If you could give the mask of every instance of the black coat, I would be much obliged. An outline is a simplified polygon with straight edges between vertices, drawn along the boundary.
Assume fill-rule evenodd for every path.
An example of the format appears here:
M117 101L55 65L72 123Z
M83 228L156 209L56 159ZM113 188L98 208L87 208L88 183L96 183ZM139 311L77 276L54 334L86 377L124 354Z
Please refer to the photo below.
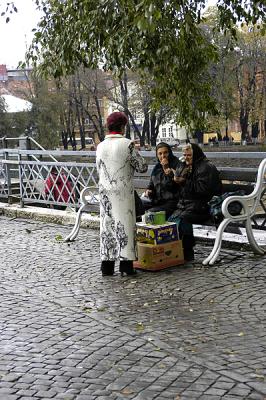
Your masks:
M177 203L179 196L179 186L174 182L173 177L174 179L174 174L169 175L165 175L165 174L161 165L158 161L152 171L150 181L147 189L152 190L152 195L151 197L153 205L161 205L169 201ZM172 155L169 161L169 167L175 170L181 163L176 156Z
M208 203L214 195L220 195L222 192L222 185L217 168L204 156L193 161L192 171L187 175L184 183L180 185L179 201L176 210L173 214L177 217L180 217L191 223L200 223L209 218L209 208ZM181 167L177 168L176 175L178 176L182 175L182 171L186 166L184 162Z

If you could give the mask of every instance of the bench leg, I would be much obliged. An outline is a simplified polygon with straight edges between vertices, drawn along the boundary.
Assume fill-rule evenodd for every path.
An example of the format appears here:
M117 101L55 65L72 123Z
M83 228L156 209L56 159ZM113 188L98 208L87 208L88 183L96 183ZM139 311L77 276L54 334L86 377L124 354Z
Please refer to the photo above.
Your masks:
M222 243L222 236L224 231L226 227L230 222L230 220L228 219L224 219L220 224L218 228L216 233L216 237L213 248L210 254L207 258L203 260L202 264L205 265L210 264L208 265L213 265L219 255Z
M247 219L245 223L246 231L248 240L251 247L254 253L254 254L263 255L264 255L266 251L260 247L257 243L253 233L251 221L250 219Z
M65 242L74 241L74 240L77 236L80 228L81 216L82 210L83 212L83 207L81 207L78 212L76 218L75 224L72 230L68 236L64 239Z

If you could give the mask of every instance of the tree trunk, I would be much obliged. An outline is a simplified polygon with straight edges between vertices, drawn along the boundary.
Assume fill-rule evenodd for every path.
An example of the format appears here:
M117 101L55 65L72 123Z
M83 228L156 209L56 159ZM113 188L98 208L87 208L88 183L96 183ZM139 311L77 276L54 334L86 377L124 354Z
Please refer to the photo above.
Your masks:
M129 117L128 110L128 78L126 70L124 70L123 77L124 78L119 80L121 93L123 109L128 118ZM130 126L131 125L127 124L126 129L126 137L130 139Z
M66 150L68 149L68 134L67 132L63 130L61 133L62 144L65 151Z
M152 146L156 146L156 141L158 133L158 130L156 133L156 117L155 113L151 113L150 116L150 134L151 140L150 142Z
M242 108L241 107L240 114L240 119L241 133L241 137L244 141L248 133L248 127L249 113L247 112Z

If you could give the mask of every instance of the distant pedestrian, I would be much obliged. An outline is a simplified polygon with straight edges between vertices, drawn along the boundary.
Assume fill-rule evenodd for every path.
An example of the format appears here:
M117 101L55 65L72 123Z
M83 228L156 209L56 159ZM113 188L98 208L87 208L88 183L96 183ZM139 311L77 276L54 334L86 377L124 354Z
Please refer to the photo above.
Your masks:
M50 174L46 180L45 185L45 195L47 200L53 201L57 202L68 203L71 197L74 196L73 191L73 185L71 181L67 178L64 172L59 173L57 167L53 166ZM66 205L52 205L49 207L62 210L66 209Z
M100 245L101 267L102 275L113 275L114 271L115 261L119 259L121 276L122 274L132 275L136 273L133 267L133 262L136 258L135 247L135 228L136 218L133 179L134 171L146 172L148 167L145 161L136 150L134 144L131 140L124 137L125 128L127 124L128 120L125 114L121 112L114 112L108 116L107 121L108 134L105 137L104 141L97 146L96 157L96 163L99 176L100 218Z

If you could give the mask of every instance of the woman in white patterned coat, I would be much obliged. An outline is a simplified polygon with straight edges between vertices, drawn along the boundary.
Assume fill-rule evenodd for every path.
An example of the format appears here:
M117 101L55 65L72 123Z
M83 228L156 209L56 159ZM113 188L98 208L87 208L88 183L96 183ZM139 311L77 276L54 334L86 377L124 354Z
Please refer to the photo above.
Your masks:
M107 119L108 134L105 136L105 140L97 146L96 158L96 162L99 178L100 214L100 242L101 270L103 276L114 274L114 266L116 260L120 260L120 269L121 275L125 274L132 275L136 273L133 267L133 262L136 258L135 249L135 225L136 221L133 180L134 171L147 172L147 165L145 161L136 150L132 141L124 137L125 127L128 121L126 115L121 112L113 112Z

